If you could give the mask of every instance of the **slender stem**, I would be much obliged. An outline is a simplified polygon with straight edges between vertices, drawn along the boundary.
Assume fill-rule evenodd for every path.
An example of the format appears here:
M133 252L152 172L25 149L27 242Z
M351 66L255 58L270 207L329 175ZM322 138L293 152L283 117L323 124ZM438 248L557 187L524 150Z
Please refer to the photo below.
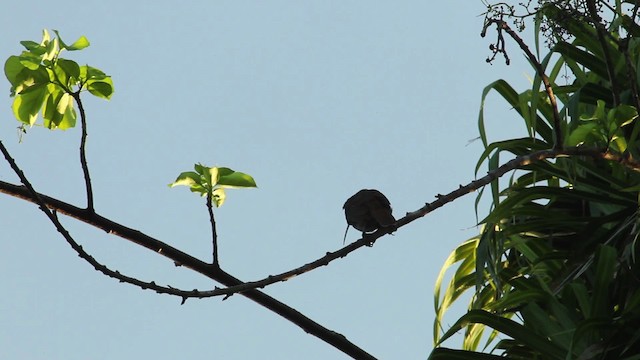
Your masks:
M633 100L633 103L637 110L640 114L640 97L638 88L637 81L635 81L637 75L629 53L628 48L629 38L621 40L620 47L624 55L625 60L625 64L627 68L627 75L629 83L631 88L631 92Z
M343 258L352 252L364 246L368 246L377 239L406 225L461 197L471 193L489 184L509 172L539 161L563 157L583 156L617 162L633 171L640 171L640 164L620 154L598 148L580 147L571 147L563 149L544 150L516 157L499 167L489 172L483 177L458 188L445 195L437 195L436 200L413 212L407 213L405 217L398 220L393 229L384 228L367 235L359 240L350 244L335 252L328 252L323 256L313 261L288 271L274 275L269 275L261 280L246 282L236 286L208 291L202 291L193 294L193 297L207 297L224 295L228 296L246 291L264 287L279 282L287 281L295 277L311 271L322 266L326 266L332 261Z
M594 25L595 26L598 39L602 48L603 53L609 80L611 84L611 90L614 104L614 108L620 104L619 92L619 88L612 62L608 44L606 40L605 35L607 32L603 25L600 21L600 17L596 8L594 0L587 0L586 3Z
M0 140L0 150L11 167L18 176L28 192L30 197L39 207L45 214L71 247L80 257L94 267L94 269L102 273L107 276L114 278L122 282L128 283L139 287L143 289L150 289L160 293L169 294L182 297L183 303L188 297L192 297L198 292L177 289L170 287L160 286L152 282L145 282L133 277L124 275L118 271L111 270L105 265L99 262L92 256L83 249L60 222L57 216L57 210L51 211L40 194L36 192L32 185L10 155L8 151Z
M80 155L80 161L84 176L86 190L87 196L87 210L93 213L94 209L93 196L91 180L87 163L85 147L86 149L87 130L86 117L83 105L80 96L80 91L72 93L71 94L78 105L80 115L82 135L81 134Z
M212 238L212 245L213 265L218 268L219 268L218 254L217 237L216 225L214 216L211 196L207 193L207 199L206 204L208 211L211 224Z
M491 23L496 23L499 28L507 32L518 44L522 51L524 51L529 60L535 68L543 83L553 111L553 117L555 140L554 149L561 149L563 146L563 137L561 123L561 118L559 114L557 102L551 85L542 65L531 51L522 38L512 29L509 26L505 21L497 19L489 19L485 25L485 30ZM483 28L483 35L485 32Z

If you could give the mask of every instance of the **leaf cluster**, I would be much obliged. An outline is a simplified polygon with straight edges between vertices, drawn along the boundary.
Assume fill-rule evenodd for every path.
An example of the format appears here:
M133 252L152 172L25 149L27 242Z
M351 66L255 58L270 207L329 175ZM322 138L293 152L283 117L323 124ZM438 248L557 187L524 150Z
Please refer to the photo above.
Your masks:
M20 41L25 49L20 55L9 56L4 65L4 73L11 85L11 96L15 98L12 105L13 113L22 126L35 126L40 113L43 119L43 126L49 129L60 129L64 130L75 126L77 118L75 107L78 95L83 89L100 98L110 99L114 90L111 78L99 69L86 65L79 66L75 61L59 57L64 50L71 51L81 50L89 46L89 42L86 37L82 36L72 44L66 44L55 29L53 39L45 28L41 42L27 41Z
M169 187L182 186L188 186L191 192L198 193L203 197L210 199L216 207L222 206L226 198L225 188L246 188L257 187L255 180L250 175L240 172L238 172L226 167L208 167L201 164L194 164L194 171L182 172L173 183L169 184Z

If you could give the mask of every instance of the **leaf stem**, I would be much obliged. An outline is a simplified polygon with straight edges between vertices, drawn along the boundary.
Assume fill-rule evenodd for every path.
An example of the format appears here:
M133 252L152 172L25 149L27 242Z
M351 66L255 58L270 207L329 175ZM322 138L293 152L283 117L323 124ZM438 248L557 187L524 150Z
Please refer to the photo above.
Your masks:
M76 92L71 93L71 95L77 103L80 114L81 126L82 136L81 134L80 155L80 161L84 176L86 190L87 196L87 210L92 213L96 212L94 209L93 194L91 180L86 157L86 147L87 131L86 116L82 102L80 96L80 89Z
M207 199L206 204L211 224L212 238L212 247L213 265L218 268L219 268L218 254L217 237L216 225L213 210L212 202L212 198L211 194L207 194Z
M608 44L605 38L606 30L600 20L601 20L594 0L587 0L586 3L588 9L594 26L596 30L597 38L601 45L607 71L611 86L611 91L615 108L620 104L619 85L615 75L615 71Z

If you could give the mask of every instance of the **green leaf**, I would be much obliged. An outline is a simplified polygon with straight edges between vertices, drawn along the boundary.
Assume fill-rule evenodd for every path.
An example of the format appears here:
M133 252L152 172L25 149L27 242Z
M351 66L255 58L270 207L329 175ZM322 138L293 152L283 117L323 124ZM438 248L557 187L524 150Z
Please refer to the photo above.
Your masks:
M31 70L36 70L41 67L41 59L37 57L31 56L29 55L31 54L25 54L23 53L19 58L21 64L25 67Z
M564 359L566 354L564 350L544 337L534 333L528 328L514 321L490 313L482 310L470 310L467 314L463 315L443 336L440 343L470 324L483 324L492 328L518 341L522 344L538 351L547 359Z
M182 172L176 179L173 183L168 184L169 187L182 186L191 186L195 184L202 185L201 182L201 177L198 173L192 172Z
M75 61L59 58L56 63L56 66L60 67L67 75L69 77L78 79L80 75L80 67Z
M60 90L54 90L49 97L48 97L43 109L43 126L51 130L57 129L64 130L75 127L77 118L74 106L74 98L69 94Z
M42 57L42 61L53 60L58 57L58 55L60 51L59 42L58 38L54 38L54 39L46 44L46 52Z
M45 29L43 29L43 33L42 40L40 44L42 46L46 46L49 42L51 38L49 32Z
M495 90L517 111L519 115L523 116L522 111L533 114L533 109L526 109L520 101L520 96L513 88L510 84L503 80L497 80L484 88L482 93L480 111L478 123L483 144L486 146L488 143L485 132L484 125L484 103L488 94L491 90ZM535 119L531 119L530 126L536 129L536 131L546 143L553 143L553 136L551 128L549 125L550 121L549 120L545 121L537 115Z
M55 122L54 123L59 129L64 130L74 127L76 122L76 114L74 108L74 100L71 95L67 93L63 93L61 98L58 102L56 108L56 113L62 114L62 117Z
M434 303L436 314L433 331L434 343L438 343L439 339L439 333L441 326L444 321L444 315L451 304L454 301L464 292L471 287L475 285L475 274L474 276L476 250L478 243L478 237L469 240L458 246L448 257L442 267L436 281L434 295ZM443 281L447 270L454 264L460 262L461 264L456 271L445 291L441 300L440 295Z
M61 122L64 114L58 112L58 104L63 95L63 91L54 91L47 99L45 103L42 111L44 120L43 125L47 128L52 129L56 124Z
M49 73L44 67L40 67L36 70L32 70L25 68L21 71L15 76L14 81L11 88L11 95L14 96L17 94L21 93L30 87L37 84L41 85L45 85L49 83L50 79Z
M5 61L4 68L4 72L6 77L11 84L14 85L18 76L25 68L25 67L20 60L20 57L16 56L11 56Z
M106 78L100 81L91 81L87 82L87 90L92 94L97 97L109 100L113 94L114 90L113 85L111 78Z
M554 47L554 51L558 52L564 56L569 58L595 72L599 76L608 80L608 75L605 62L594 55L571 44L564 42L560 42Z
M255 180L249 175L241 172L237 172L232 170L228 168L218 168L218 185L228 188L240 188L257 187Z
M608 304L609 286L614 280L617 256L616 249L610 246L603 245L596 251L596 273L595 283L593 287L594 292L592 306L593 304L593 317L598 318L602 318L609 317L613 310Z
M81 67L81 73L80 77L87 80L101 80L107 77L105 73L98 69L87 65L85 65Z
M170 187L181 185L190 186L192 192L197 192L204 196L210 196L212 201L216 207L220 207L224 202L226 198L225 188L256 187L255 182L252 177L244 173L236 172L229 168L223 167L208 167L198 163L193 165L195 172L184 172L180 174L174 183L169 184Z
M566 318L567 309L561 307L563 311L556 313L552 311L547 307L543 309L537 302L531 302L525 306L521 313L528 328L533 329L537 333L546 335L551 342L558 345L566 354L571 346L572 335L572 331L575 327L575 323ZM547 298L549 302L554 303L554 298L548 294ZM559 315L564 317L562 318L553 315ZM536 348L537 351L541 350Z
M530 290L514 291L509 293L504 296L499 300L491 304L489 307L490 310L501 311L509 309L514 308L536 301L543 300L549 297L549 294L545 292L540 289L532 289Z
M47 52L47 48L35 42L31 41L22 41L20 42L28 51L28 52L39 58L41 56Z
M72 44L71 45L66 47L67 50L72 51L80 50L90 46L90 42L88 40L85 36L82 36Z
M26 89L16 96L12 106L14 114L17 119L25 124L32 126L36 123L38 114L50 92L46 84L36 84Z
M224 188L217 188L213 190L212 195L212 200L216 207L221 207L223 204L226 198L226 194Z
M580 125L575 129L571 132L567 140L567 145L572 146L576 146L584 143L591 144L596 143L600 140L603 140L601 135L598 130L600 127L596 122L590 122L585 124Z
M428 359L431 360L504 360L504 357L500 356L477 352L464 350L457 350L445 348L437 348L433 350Z
M633 122L638 116L637 109L632 106L623 104L612 110L614 113L614 120L617 125L621 127L629 124Z
M597 120L604 121L606 118L606 102L602 100L597 100L597 105L595 110L592 115L581 115L580 120L584 121Z
M113 83L111 77L107 75L99 69L86 65L80 67L80 71L79 78L84 82L89 92L95 96L105 99L110 99L114 91Z
M89 46L90 44L88 40L85 36L82 36L72 44L71 45L67 45L67 44L63 42L57 30L53 30L60 42L62 48L71 51L81 50Z
M208 188L210 193L213 189L213 188L217 182L217 173L214 173L211 168L198 163L199 164L194 164L194 168L198 174L200 174L202 181L202 185Z

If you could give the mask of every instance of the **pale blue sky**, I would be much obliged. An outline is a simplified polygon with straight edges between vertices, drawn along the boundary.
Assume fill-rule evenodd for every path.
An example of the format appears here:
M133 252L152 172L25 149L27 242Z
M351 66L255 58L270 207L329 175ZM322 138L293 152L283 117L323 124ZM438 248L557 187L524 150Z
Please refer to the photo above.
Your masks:
M389 197L397 218L470 180L482 145L468 142L477 136L477 118L482 88L499 77L524 87L531 72L512 43L512 66L486 64L489 40L480 38L482 1L193 1L81 1L16 1L0 4L0 59L21 52L20 40L40 40L42 28L57 29L68 43L85 34L92 46L66 56L80 63L87 63L112 75L116 91L110 102L84 96L89 126L88 158L94 184L96 209L100 214L146 233L202 259L210 260L209 226L203 201L184 188L169 189L166 185L195 163L225 166L254 175L259 189L229 191L225 206L216 210L221 266L242 280L255 280L302 265L340 247L346 224L341 207L346 199L361 188L377 188ZM101 275L76 256L35 205L1 195L0 206L0 359L125 359L342 359L346 356L273 313L240 296L186 301L126 285ZM433 285L442 263L456 245L476 233L472 194L347 257L290 281L269 287L264 291L341 334L379 359L424 359L432 349ZM79 128L57 133L34 127L19 145L6 79L4 97L0 97L0 137L39 191L78 205L84 205L83 179L78 160ZM146 250L63 217L72 235L98 260L130 276L186 289L208 289L214 284ZM493 140L524 135L521 124L496 95L488 100L490 136ZM0 163L0 180L19 182L6 163ZM352 229L347 240L359 237Z

